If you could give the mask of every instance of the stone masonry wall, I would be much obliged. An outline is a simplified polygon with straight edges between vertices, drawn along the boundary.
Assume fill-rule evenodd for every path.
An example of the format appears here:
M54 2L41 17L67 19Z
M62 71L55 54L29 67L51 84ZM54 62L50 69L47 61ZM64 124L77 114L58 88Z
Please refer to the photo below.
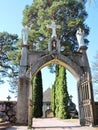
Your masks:
M16 119L16 108L17 102L15 101L0 101L0 119L2 119L2 121L8 121L12 123L15 123Z

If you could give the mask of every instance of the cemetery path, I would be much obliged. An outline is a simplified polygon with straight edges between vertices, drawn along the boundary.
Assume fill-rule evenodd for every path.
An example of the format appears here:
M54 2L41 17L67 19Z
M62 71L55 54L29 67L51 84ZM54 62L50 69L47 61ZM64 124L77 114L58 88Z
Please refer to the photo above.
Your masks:
M93 127L87 126L83 127L82 125L82 128L79 124L79 120L75 119L65 120L60 120L56 118L41 118L35 119L34 117L33 121L33 125L32 130L98 130L98 127ZM25 126L15 126L11 127L6 129L7 130L27 130L27 127Z

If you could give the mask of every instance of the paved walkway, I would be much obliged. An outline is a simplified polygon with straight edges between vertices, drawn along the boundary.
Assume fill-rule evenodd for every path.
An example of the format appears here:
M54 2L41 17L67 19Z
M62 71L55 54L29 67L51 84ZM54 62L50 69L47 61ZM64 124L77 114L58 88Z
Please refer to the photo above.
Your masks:
M84 126L86 127L81 127L79 124L79 120L75 119L65 120L61 120L54 118L40 118L36 119L33 119L33 126L32 130L98 130L98 127L91 127L89 126L90 127ZM10 128L5 129L8 130L27 130L27 127L25 126L14 126Z

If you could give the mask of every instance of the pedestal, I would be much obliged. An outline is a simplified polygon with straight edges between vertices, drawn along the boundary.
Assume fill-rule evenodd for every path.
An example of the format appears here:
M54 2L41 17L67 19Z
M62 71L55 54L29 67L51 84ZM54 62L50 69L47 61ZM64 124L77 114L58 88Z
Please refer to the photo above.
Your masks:
M28 98L29 84L29 79L25 77L21 77L23 78L19 78L19 84L18 93L17 108L17 124L23 125L27 125L28 123Z

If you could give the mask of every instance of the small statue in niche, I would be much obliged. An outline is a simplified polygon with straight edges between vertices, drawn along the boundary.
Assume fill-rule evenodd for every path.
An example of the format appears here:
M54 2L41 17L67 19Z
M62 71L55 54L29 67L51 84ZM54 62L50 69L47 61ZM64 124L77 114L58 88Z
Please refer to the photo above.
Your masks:
M57 44L55 40L53 40L52 43L52 51L56 51L57 49Z

